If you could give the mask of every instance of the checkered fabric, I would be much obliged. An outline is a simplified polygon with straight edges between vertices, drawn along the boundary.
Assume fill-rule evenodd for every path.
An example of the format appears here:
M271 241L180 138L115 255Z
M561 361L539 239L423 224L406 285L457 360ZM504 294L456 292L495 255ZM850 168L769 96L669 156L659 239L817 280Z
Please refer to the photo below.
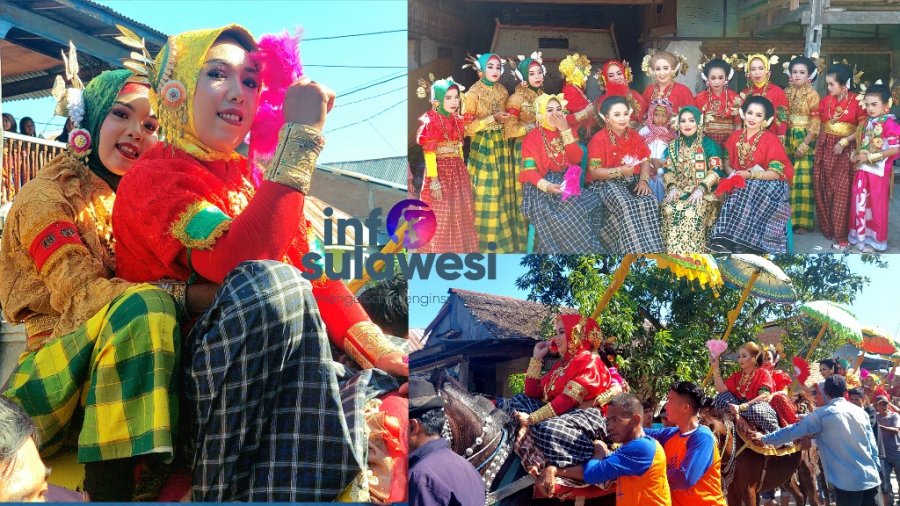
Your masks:
M529 428L535 443L549 464L559 467L566 467L583 463L593 456L593 440L605 438L605 420L599 409L595 408L586 409L576 409L544 421ZM529 414L541 408L544 404L523 394L517 394L512 399L499 401L497 405L508 412L513 410Z
M430 187L432 179L426 176L423 183L421 198L434 211L437 224L435 234L429 243L415 251L422 253L475 253L479 251L478 236L475 229L472 188L465 164L460 157L437 159L438 180L441 186L441 201L435 201Z
M512 168L514 185L503 195L506 200L505 206L513 211L511 225L513 229L515 240L514 247L514 251L519 252L525 252L527 248L529 221L522 209L524 196L524 190L523 186L519 181L519 176L523 168L522 153L522 145L524 137L515 138L507 141L509 148L510 167Z
M766 435L779 429L778 417L775 411L771 405L765 402L759 402L749 406L747 410L741 413L741 416ZM715 407L726 412L730 404L740 404L746 401L737 398L732 392L728 391L717 394L714 400Z
M810 229L814 226L815 212L815 197L813 189L813 161L815 145L815 140L811 143L809 152L801 157L796 151L798 146L803 143L808 131L800 128L789 128L785 140L785 146L787 154L794 168L794 176L792 185L790 189L790 199L792 214L792 226Z
M654 195L636 197L627 187L637 183L638 177L632 176L625 179L618 180L598 181L591 184L589 190L597 193L600 197L600 241L606 251L611 254L650 253L660 253L664 251L660 230L660 220L659 203Z
M114 299L75 331L50 341L38 351L23 354L4 394L22 406L36 424L42 453L50 454L61 446L65 431L79 405L84 408L84 420L78 443L78 461L85 463L155 453L164 461L171 461L173 450L173 430L177 425L178 407L176 367L180 342L180 334L174 301L168 294L149 285L143 284L131 287Z
M496 245L495 253L515 253L516 240L515 233L516 227L511 224L517 212L507 194L516 191L515 187L518 183L508 158L507 147L501 130L485 130L474 135L471 142L468 165L468 171L472 182L474 198L475 226L479 237L480 247L483 252L489 252L487 245L493 241Z
M817 144L814 158L814 169L813 173L814 181L816 215L821 231L826 238L838 242L848 242L852 164L847 155L857 147L855 141L851 141L850 145L839 154L834 154L833 150L840 137L827 133L822 133L817 140Z
M789 192L788 183L780 180L751 180L746 182L746 188L738 189L727 195L710 236L710 246L714 251L785 253L787 245L786 225L790 215Z
M309 284L294 267L271 261L244 262L228 275L211 308L199 319L186 342L185 392L190 408L192 441L196 447L193 462L193 501L333 501L366 467L364 420L361 409L371 392L361 393L376 385L369 373L340 389L339 379L347 374L344 367L333 360L330 345Z
M525 183L522 209L524 214L535 227L537 242L534 253L571 254L595 253L603 250L599 241L600 197L596 192L583 190L580 195L569 197L564 203L559 195L546 193L529 183ZM543 178L551 183L561 184L565 175L561 172L548 172Z
M709 138L713 140L724 153L725 149L724 147L725 142L731 134L731 132L723 132L719 133L715 132L704 131L704 135Z

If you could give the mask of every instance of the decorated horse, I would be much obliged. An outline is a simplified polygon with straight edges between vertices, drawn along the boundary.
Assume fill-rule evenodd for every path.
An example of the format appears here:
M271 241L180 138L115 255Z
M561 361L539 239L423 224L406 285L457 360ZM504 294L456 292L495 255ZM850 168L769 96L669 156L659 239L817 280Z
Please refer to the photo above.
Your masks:
M711 407L705 407L701 412L700 421L716 435L721 458L722 487L730 506L758 506L758 493L781 487L792 495L796 505L815 504L816 491L815 484L815 451L806 442L785 448L754 445L749 435L756 430L743 419L734 420Z
M518 505L532 504L534 498L543 497L534 488L535 479L525 471L520 459L514 452L517 434L515 421L485 396L471 394L455 380L446 376L442 371L436 371L430 379L438 393L445 401L446 423L441 435L449 441L451 449L468 460L481 475L488 493L487 504ZM556 497L575 500L575 504L615 504L612 489L601 489L597 487L585 487L574 489L557 485ZM586 503L586 498L603 497Z

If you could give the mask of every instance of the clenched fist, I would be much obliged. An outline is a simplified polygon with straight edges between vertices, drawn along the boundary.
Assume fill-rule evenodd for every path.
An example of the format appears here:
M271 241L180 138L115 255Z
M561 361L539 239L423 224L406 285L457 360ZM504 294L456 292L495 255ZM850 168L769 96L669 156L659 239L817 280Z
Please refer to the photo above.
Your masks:
M321 131L324 129L326 116L332 109L335 99L335 92L326 86L314 82L307 77L302 77L291 85L287 90L284 103L284 114L286 122L308 125Z

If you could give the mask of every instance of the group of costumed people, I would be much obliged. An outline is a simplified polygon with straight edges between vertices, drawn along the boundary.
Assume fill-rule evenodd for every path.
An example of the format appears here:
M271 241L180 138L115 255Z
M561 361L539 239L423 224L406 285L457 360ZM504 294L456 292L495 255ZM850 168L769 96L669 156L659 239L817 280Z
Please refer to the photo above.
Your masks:
M396 420L406 420L406 400L396 392L408 371L407 355L368 316L342 282L323 278L309 282L298 269L314 238L303 211L317 157L326 143L322 131L335 94L303 76L294 36L268 36L257 42L243 26L231 25L173 35L154 59L138 37L124 29L119 41L135 51L123 70L105 71L85 85L77 78L77 59L72 48L67 64L70 87L60 82L59 111L74 122L67 150L47 164L16 196L3 232L0 265L0 300L7 320L25 325L28 346L3 392L32 416L43 455L59 450L73 429L78 435L77 458L85 467L84 487L94 501L154 500L173 469L187 469L190 499L197 501L263 501L402 500L405 495L405 434L385 429L378 405ZM401 472L386 475L368 465L370 436L394 442L380 447ZM235 151L250 132L251 161Z
M816 225L838 250L853 244L862 251L884 251L887 247L889 187L893 161L900 155L900 127L891 113L891 88L878 82L857 94L852 69L843 62L823 68L829 95L821 100L813 85L824 62L798 55L783 66L791 84L784 90L770 80L777 58L771 52L706 58L699 70L707 88L694 96L689 88L674 79L688 70L685 57L657 49L644 58L642 68L653 81L641 94L629 87L633 77L627 61L608 60L596 76L605 92L594 102L584 93L592 66L586 55L568 55L558 66L565 83L557 96L543 91L545 72L540 53L507 61L492 52L469 58L480 79L468 91L450 78L420 83L420 97L429 93L433 108L422 116L417 140L424 150L426 170L420 197L436 212L436 236L422 252L470 251L566 253L733 252L779 253L788 251L788 225L802 235ZM499 81L508 62L520 82L511 95ZM728 87L737 67L745 72L749 85L739 93ZM472 138L468 161L462 156L465 137Z

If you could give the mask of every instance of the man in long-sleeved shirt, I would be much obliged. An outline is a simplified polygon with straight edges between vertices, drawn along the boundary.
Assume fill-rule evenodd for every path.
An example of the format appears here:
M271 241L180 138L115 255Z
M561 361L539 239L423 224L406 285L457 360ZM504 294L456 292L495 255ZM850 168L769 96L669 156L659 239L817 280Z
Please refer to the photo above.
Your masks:
M547 479L554 479L556 474L580 480L590 484L601 484L616 479L616 506L672 506L666 474L666 464L665 455L659 443L644 434L642 427L642 406L639 400L630 394L621 394L612 399L607 409L607 431L613 441L622 445L615 452L609 453L604 443L596 442L595 457L582 466L576 466L555 470Z
M847 505L875 506L881 480L877 446L867 415L863 410L847 401L844 397L846 390L846 381L841 375L835 375L825 380L823 387L827 402L825 406L816 409L799 422L766 435L756 434L754 438L765 444L780 445L811 435L815 437L818 450L824 465L827 480L834 486L838 506Z
M669 392L666 407L668 420L676 426L659 429L645 429L645 433L663 445L667 461L667 474L673 506L726 506L721 483L720 457L715 436L709 428L699 423L699 411L704 393L695 384L684 381L675 384Z

